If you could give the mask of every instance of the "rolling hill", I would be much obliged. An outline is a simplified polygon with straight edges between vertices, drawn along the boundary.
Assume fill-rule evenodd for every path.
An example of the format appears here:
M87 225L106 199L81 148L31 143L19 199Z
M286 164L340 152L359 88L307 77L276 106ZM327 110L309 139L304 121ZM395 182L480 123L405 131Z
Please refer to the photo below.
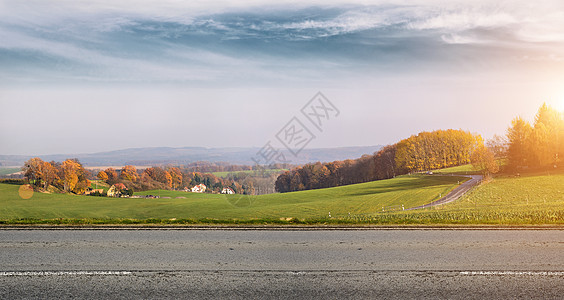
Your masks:
M200 219L207 218L225 220L277 219L282 218L327 218L330 213L332 217L365 214L376 214L386 210L399 210L402 205L406 208L428 203L439 198L439 194L444 194L456 187L459 180L466 179L454 176L436 176L415 175L403 176L392 179L339 187L279 194L272 194L256 196L190 193L184 192L159 190L136 193L136 195L160 195L159 199L133 198L118 198L36 193L29 199L21 199L18 195L18 185L0 184L0 220L9 220L25 218L40 219L154 219Z
M253 158L261 148L256 147L242 148L215 148L193 147L174 148L170 147L154 147L150 148L135 148L112 151L87 154L70 154L36 155L44 161L62 161L68 158L77 158L86 166L127 165L125 164L138 165L183 164L200 161L219 162L225 162L233 164L243 164L250 165L254 164ZM302 164L310 162L328 162L337 160L352 159L360 157L365 154L372 154L380 149L383 146L368 146L364 147L350 147L305 149L295 158L289 154L286 158L292 158L292 164ZM0 166L21 166L27 159L37 156L25 155L0 155Z

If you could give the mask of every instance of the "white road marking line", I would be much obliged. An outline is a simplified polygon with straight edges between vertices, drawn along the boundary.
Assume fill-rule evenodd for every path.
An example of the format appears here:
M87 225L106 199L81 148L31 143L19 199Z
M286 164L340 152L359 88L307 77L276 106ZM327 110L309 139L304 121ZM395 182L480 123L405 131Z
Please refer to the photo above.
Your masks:
M306 273L307 272L301 271L296 271L298 272L293 271L289 271L287 272L286 273L286 274L293 275L305 275Z
M539 276L564 276L564 272L558 271L464 271L459 273L461 274L459 275L467 275L471 276L484 275L491 275L495 276L504 275L516 275Z
M0 272L0 276L62 276L69 275L67 276L88 275L95 275L99 276L112 275L130 275L134 273L127 271L24 271L22 272Z

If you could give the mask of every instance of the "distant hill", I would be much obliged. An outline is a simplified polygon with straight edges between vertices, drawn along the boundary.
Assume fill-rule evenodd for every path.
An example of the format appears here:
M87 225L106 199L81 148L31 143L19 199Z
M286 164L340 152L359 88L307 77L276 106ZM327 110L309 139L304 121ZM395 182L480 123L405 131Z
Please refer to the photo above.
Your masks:
M245 164L250 165L254 164L252 159L260 149L256 147L242 148L235 147L225 148L183 147L182 148L162 147L152 147L150 148L135 148L112 151L87 154L72 154L36 155L46 161L62 161L68 158L78 158L85 166L127 165L125 164L140 165L183 164L201 161L218 162L225 162L233 164ZM296 157L286 153L286 157L294 164L302 164L310 162L328 162L337 160L352 159L358 158L365 154L372 154L380 149L383 146L325 148L305 149ZM0 166L21 166L27 159L37 156L13 155L0 155Z

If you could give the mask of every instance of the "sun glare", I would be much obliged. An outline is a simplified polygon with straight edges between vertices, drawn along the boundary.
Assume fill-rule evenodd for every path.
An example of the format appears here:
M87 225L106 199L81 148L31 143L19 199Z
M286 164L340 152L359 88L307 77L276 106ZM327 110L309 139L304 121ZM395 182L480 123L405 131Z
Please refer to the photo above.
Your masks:
M564 112L564 96L561 96L561 98L557 100L555 107L559 112Z
M561 94L555 95L555 96L551 102L550 102L552 107L560 112L564 112L564 93L559 93Z

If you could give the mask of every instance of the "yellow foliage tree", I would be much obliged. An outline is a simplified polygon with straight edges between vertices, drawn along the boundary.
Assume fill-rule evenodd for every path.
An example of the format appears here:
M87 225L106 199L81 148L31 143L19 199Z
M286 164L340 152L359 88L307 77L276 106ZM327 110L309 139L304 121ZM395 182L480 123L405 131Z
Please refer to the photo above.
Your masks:
M174 167L172 169L171 167L168 171L171 177L172 187L175 189L181 186L183 178L182 175L181 171L178 168Z
M499 171L499 167L495 159L494 153L489 149L482 144L475 149L472 155L471 161L473 166L476 170L480 170L485 176L489 176L498 172Z
M128 181L136 182L138 178L138 174L136 169L135 167L130 165L127 165L122 168L120 176L121 179L130 180Z
M80 164L73 160L68 159L63 162L61 166L62 174L63 175L61 179L63 181L64 191L67 192L73 191L77 184L79 180L77 172L81 167Z
M108 180L108 176L106 172L102 171L101 171L97 174L97 178L98 178L103 181L107 181Z

